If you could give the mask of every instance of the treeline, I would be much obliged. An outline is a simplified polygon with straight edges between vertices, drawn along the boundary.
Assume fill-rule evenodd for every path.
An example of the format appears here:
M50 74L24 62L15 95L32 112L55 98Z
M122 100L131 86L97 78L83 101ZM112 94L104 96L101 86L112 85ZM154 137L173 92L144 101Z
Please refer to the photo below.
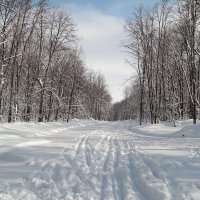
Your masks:
M141 124L144 120L150 120L151 123L157 123L161 121L171 120L181 118L192 118L194 123L200 118L200 33L200 4L198 0L179 0L173 4L165 0L159 5L155 5L151 10L140 8L135 12L134 16L126 21L125 30L127 37L124 43L124 46L129 55L128 63L135 69L137 76L134 83L130 84L128 96L121 102L115 105L112 112L119 119L134 118L138 118ZM131 109L135 112L130 112Z
M138 112L138 99L139 101L138 92L139 92L138 89L137 85L134 85L134 89L135 88L134 90L131 84L130 86L127 86L124 91L124 99L120 102L114 103L111 108L110 117L111 115L110 120L114 121L118 120L122 120L137 119L138 115L137 110ZM134 84L136 83L131 83Z
M70 15L61 9L48 5L46 0L41 0L35 4L30 0L11 0L0 2L0 113L1 121L28 121L32 120L41 122L44 121L65 120L69 121L70 118L91 117L101 120L108 119L108 112L111 102L111 98L106 86L103 76L90 71L86 68L79 49L76 27Z

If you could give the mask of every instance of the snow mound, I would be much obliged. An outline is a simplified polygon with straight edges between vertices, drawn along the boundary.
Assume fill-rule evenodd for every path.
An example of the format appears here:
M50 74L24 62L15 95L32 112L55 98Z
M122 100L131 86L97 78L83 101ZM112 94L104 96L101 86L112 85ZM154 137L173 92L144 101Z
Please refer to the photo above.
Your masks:
M46 123L44 122L40 123L36 122L18 122L10 123L0 124L0 139L5 138L5 134L7 139L9 137L13 138L17 138L16 139L21 137L26 138L38 137L43 136L49 136L58 133L66 131L70 129L92 125L96 123L99 123L94 120L86 120L76 119L72 119L69 123L65 122L50 122Z
M185 126L179 131L175 134L175 136L182 137L187 137L196 138L200 138L200 124L195 124L197 125L191 124L193 125L189 125Z
M181 137L200 138L200 120L197 120L197 124L193 124L193 120L189 119L190 120L177 120L176 123L176 127L172 127L174 126L171 124L161 124L163 123L157 124L153 124L145 123L141 126L136 123L136 121L131 121L131 120L124 122L128 128L128 130L134 134L136 134L139 136L157 137L168 138L179 138Z

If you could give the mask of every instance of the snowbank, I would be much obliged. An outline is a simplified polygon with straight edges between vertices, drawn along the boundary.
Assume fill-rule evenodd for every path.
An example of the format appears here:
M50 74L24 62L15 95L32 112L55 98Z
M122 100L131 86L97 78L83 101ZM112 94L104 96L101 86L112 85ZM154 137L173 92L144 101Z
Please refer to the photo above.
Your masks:
M33 122L20 122L8 123L0 124L0 139L3 138L5 138L5 134L6 134L6 138L10 137L13 138L24 137L26 138L31 137L36 137L54 135L52 134L58 133L71 129L79 127L83 127L89 125L91 125L99 122L96 121L91 119L89 120L84 120L74 119L69 122L70 123L64 122L50 122L46 123L42 122L43 123Z
M174 135L174 136L181 137L187 137L196 138L200 138L200 124L193 125L193 124L191 125L187 125L185 126L179 131L175 134Z
M176 123L176 127L170 126L171 125L159 124L152 124L146 123L148 124L143 124L142 126L138 125L136 121L129 121L125 122L127 123L129 128L128 129L129 131L140 135L156 137L170 137L174 138L181 137L200 138L200 122L198 119L197 124L194 125L192 120L177 120Z

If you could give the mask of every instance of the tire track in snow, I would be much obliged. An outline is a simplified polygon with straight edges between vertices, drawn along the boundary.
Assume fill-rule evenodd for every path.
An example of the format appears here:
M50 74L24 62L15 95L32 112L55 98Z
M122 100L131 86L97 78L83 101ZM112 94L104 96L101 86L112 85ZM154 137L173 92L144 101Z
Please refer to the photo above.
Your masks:
M124 190L123 186L124 188L122 181L123 177L120 164L122 158L121 157L121 147L118 140L120 139L116 137L115 140L115 148L116 152L115 157L115 161L113 166L114 172L113 172L115 184L115 196L116 196L118 200L124 200Z
M131 161L130 163L129 154L131 150L132 152L132 147L131 149L130 145L127 140L123 140L124 142L124 146L123 146L125 153L126 158L125 156L127 170L128 176L128 181L127 179L128 185L127 187L128 191L127 190L128 197L127 195L126 199L139 200L144 200L144 196L143 195L138 188L136 183L135 178L134 172L131 166Z
M112 179L112 171L111 167L113 162L113 156L112 154L113 150L113 146L112 139L113 138L109 137L110 138L109 140L107 154L105 158L103 163L103 167L100 171L102 177L101 178L101 193L100 200L109 199L114 199L113 196Z
M54 187L58 193L59 198L66 199L88 199L88 196L90 199L111 200L143 200L141 193L142 193L141 188L136 184L135 175L135 167L132 167L133 163L129 156L136 158L130 153L132 148L128 141L130 138L123 128L123 130L111 128L110 127L106 129L94 131L89 135L80 137L74 149L65 149L60 159L56 160L51 160L45 166L42 173L50 174L48 178L52 183L52 187ZM40 177L35 181L40 181Z
M138 158L134 155L134 158L129 158L133 156L130 152L133 147L130 146L127 141L130 138L126 138L126 134L118 132L111 136L109 132L105 132L101 131L101 136L97 143L98 144L92 144L91 138L96 134L99 135L98 132L94 134L94 133L88 136L87 137L83 136L78 143L75 152L75 156L72 164L72 168L75 172L76 176L82 181L78 184L86 185L87 184L91 190L93 196L98 195L98 187L99 189L99 196L101 200L107 199L122 200L142 199L142 194L141 187L137 187L135 179L139 179L134 174L138 172L133 164L133 160ZM96 187L94 187L94 183L96 183ZM121 138L125 137L125 139Z
M129 153L131 149L130 149L126 136L127 136L126 132L122 132L121 136L119 140L119 145L121 148L119 160L122 161L120 165L121 165L121 176L119 180L121 181L120 185L122 186L123 191L120 192L123 194L122 198L126 200L126 199L131 200L142 200L144 199L142 195L136 186L135 178L134 178L132 170L130 166L130 162L128 156ZM122 138L124 137L125 139Z
M163 182L163 181L155 177L151 172L151 171L147 165L145 164L137 153L134 154L134 156L131 152L129 155L130 165L131 168L134 172L134 178L137 185L137 187L141 193L145 198L146 199L151 200L155 200L155 198L160 199L166 199L164 200L170 199L169 195L168 195L166 186Z
M106 172L105 171L109 157L109 153L111 146L111 137L107 136L104 135L106 134L102 134L102 136L97 143L96 147L92 148L88 146L90 146L90 142L89 142L91 135L95 136L92 134L87 137L83 137L79 142L76 148L76 153L74 158L74 162L82 161L81 162L77 164L79 165L77 167L71 166L75 169L79 169L75 172L77 176L79 176L82 181L82 184L87 184L91 187L91 191L97 193L93 183L95 182L99 185L99 189L102 186L102 182L98 184L98 178L99 180L102 178L102 174ZM99 169L104 167L104 171L103 172ZM107 199L108 193L106 193L106 199ZM96 157L97 153L100 156ZM97 160L99 163L99 165L97 165ZM99 193L102 194L106 192L104 192ZM105 185L105 181L104 183L103 185ZM97 172L98 169L98 174Z

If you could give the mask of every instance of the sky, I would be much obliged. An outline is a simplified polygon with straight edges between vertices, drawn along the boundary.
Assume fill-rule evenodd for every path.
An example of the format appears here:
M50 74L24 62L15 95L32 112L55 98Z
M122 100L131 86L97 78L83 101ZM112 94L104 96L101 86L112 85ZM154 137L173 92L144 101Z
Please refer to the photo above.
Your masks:
M72 17L77 25L78 34L80 38L80 44L84 52L85 63L88 68L92 69L97 72L101 72L104 76L106 80L107 85L112 97L113 102L117 102L123 99L123 89L134 72L134 70L127 64L125 62L126 55L123 48L121 44L125 37L125 33L123 28L125 24L126 19L132 16L133 11L138 7L142 5L145 7L150 7L157 3L161 0L50 0L50 3L59 6L69 12Z

